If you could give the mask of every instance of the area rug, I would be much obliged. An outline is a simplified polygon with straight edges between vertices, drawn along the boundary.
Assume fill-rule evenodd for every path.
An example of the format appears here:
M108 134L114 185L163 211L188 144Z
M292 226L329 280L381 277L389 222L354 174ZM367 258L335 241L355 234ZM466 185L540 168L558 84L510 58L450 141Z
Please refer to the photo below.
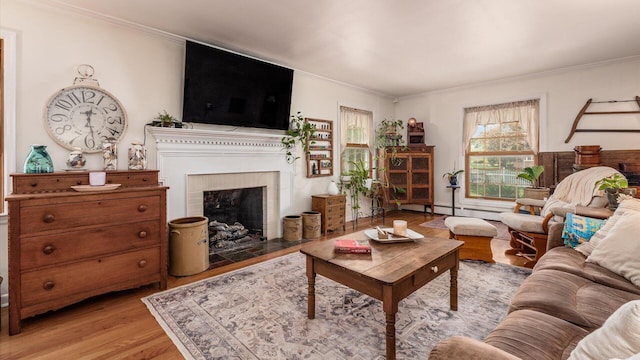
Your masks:
M510 240L510 236L508 232L507 226L502 223L502 222L490 220L484 220L493 225L497 228L498 234L495 238L496 239L506 240ZM420 224L420 226L433 228L438 229L449 229L444 225L444 221L447 216L445 216L437 219Z
M305 256L299 252L149 296L141 299L186 359L383 359L385 352L385 318L381 302L320 276L316 280L316 319L307 320L307 279L305 273ZM490 264L464 260L460 265L458 280L459 291L458 312L449 309L449 275L445 273L402 301L397 314L396 333L397 358L402 359L426 359L431 349L440 340L457 334L482 340L506 314L509 301L522 281L530 274L531 270L502 264Z

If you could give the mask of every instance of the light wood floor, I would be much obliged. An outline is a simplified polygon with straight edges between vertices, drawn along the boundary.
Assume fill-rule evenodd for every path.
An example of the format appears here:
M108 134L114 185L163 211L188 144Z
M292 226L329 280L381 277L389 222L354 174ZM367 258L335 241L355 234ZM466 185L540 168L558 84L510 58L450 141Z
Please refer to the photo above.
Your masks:
M99 296L65 308L60 310L24 320L21 334L8 337L8 321L7 308L2 308L2 325L0 331L0 359L119 359L123 358L138 359L182 359L181 355L150 313L139 299L158 291L154 287L148 286ZM368 218L359 220L356 229L361 230L376 225L384 225L390 227L393 219L406 219L410 229L418 229L427 236L448 238L448 231L423 227L418 224L440 217L417 212L397 211L388 213L383 224L381 217L374 221ZM171 288L223 273L299 250L299 246L258 258L182 278L170 277L168 287ZM524 262L522 258L504 255L504 250L508 248L508 241L493 240L492 247L495 261L522 266ZM338 231L320 239L327 240L345 233ZM346 234L354 231L353 223L348 223Z

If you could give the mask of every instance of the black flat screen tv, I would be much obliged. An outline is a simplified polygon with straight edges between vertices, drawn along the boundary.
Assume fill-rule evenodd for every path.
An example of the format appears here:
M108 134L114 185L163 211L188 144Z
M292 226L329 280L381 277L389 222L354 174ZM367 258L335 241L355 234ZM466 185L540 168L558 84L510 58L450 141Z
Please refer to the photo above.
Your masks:
M189 122L259 128L287 130L289 123L293 75L294 70L197 43L187 40L186 47L185 70L183 101L183 114L182 121Z

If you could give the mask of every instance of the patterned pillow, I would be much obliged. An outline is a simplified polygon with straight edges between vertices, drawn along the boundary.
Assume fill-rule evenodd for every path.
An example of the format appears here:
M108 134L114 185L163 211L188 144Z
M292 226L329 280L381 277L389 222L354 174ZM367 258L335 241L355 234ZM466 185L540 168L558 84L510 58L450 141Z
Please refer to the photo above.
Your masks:
M605 220L591 218L573 214L574 213L567 213L563 230L562 237L564 240L564 244L572 248L574 248L580 244L588 242L591 238L600 228L604 224Z

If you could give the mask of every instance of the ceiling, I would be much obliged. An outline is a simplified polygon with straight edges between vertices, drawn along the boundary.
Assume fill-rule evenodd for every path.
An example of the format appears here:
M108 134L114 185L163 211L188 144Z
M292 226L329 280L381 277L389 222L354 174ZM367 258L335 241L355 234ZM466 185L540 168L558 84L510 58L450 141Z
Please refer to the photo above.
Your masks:
M640 55L640 1L636 0L180 0L45 0L50 2L163 31L190 39L214 45L392 97L399 97L423 92L595 63Z

